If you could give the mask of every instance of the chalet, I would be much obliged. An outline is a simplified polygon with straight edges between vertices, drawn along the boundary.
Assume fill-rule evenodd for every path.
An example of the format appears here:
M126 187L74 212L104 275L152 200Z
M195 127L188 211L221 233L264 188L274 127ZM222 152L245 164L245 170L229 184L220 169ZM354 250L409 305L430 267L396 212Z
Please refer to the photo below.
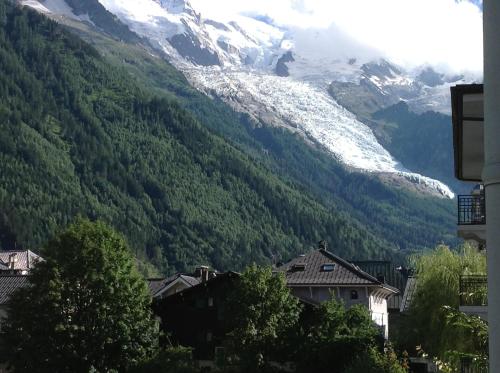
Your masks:
M212 272L211 276L203 275L199 283L167 296L155 297L153 304L154 313L161 318L161 330L168 336L170 342L194 348L193 354L195 359L199 361L214 362L224 351L222 347L225 336L229 330L226 320L226 303L227 295L233 286L233 282L239 277L238 273L229 271L224 273L218 273Z
M309 253L298 257L278 267L277 271L284 272L287 282L293 295L309 303L318 304L334 297L342 301L348 307L357 304L363 304L369 309L373 320L381 329L385 338L388 338L388 326L389 322L387 302L388 298L399 293L398 289L386 284L382 281L362 270L357 266L331 253L324 248L320 248Z

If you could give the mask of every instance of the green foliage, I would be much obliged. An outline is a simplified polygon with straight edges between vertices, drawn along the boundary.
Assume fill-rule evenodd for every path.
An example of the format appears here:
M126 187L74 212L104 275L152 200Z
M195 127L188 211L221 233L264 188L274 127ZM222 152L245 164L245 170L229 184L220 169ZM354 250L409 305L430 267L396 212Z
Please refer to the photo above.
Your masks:
M282 353L287 347L287 336L298 321L301 308L296 297L292 296L286 284L286 280L283 273L273 273L270 267L260 268L254 265L246 269L237 283L228 303L231 329L228 346L232 354L237 356L238 365L245 371L253 372L259 369L268 368L271 361L283 361Z
M192 373L200 371L195 366L192 354L192 350L190 348L179 346L171 346L156 352L154 356L146 361L139 364L135 367L127 371L130 373Z
M403 373L407 372L400 364L395 354L391 349L384 354L373 348L371 348L359 355L353 362L343 373Z
M322 303L314 313L309 325L305 324L303 332L299 339L301 343L297 351L298 372L343 372L359 354L363 354L380 344L383 339L372 321L368 309L362 305L356 305L346 309L343 304L334 299Z
M443 307L447 306L451 309L458 310L459 302L459 280L461 275L486 273L486 259L483 253L480 253L469 247L464 247L462 252L451 251L448 247L441 245L434 250L416 257L414 261L417 279L416 291L413 297L409 314L403 326L404 330L401 334L403 342L408 350L420 346L432 356L443 357L446 351L461 343L464 337L461 331L453 327L446 321L446 313Z
M147 357L157 344L157 326L152 316L151 301L147 285L136 269L134 261L123 238L103 223L92 223L87 220L79 220L49 242L44 253L45 261L38 263L29 277L30 286L15 293L9 301L8 317L3 336L5 340L5 355L16 372L50 372L87 373L92 370L101 373L124 369Z
M287 257L324 238L335 246L338 253L352 256L385 252L390 257L392 250L355 220L316 199L202 126L178 104L161 96L155 96L124 71L113 67L86 43L40 15L8 6L6 24L0 28L0 140L0 226L2 247L10 248L15 244L30 247L42 245L59 227L67 225L77 214L106 221L125 234L140 260L152 262L163 273L189 269L194 264L205 262L221 269L242 267L251 260L262 264L272 256ZM207 121L218 121L207 113Z
M447 363L447 366L457 369L461 366L461 361L466 358L473 367L479 371L487 371L489 359L488 342L488 323L477 316L465 314L450 307L444 307L447 328L454 330L455 334L460 334L461 338L452 340L449 346L450 349L445 352L443 360Z

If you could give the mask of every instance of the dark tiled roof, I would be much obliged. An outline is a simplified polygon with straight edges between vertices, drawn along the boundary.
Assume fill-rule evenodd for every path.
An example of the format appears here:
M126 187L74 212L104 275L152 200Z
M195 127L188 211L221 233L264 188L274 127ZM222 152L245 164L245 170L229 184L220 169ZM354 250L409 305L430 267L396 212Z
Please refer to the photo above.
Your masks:
M417 278L415 277L409 277L404 291L403 298L401 303L400 310L401 312L405 312L409 310L413 298L417 287Z
M362 270L377 278L380 276L382 276L385 283L394 287L403 292L406 286L407 276L403 275L390 261L377 261L372 260L368 261L353 261L351 262Z
M294 259L278 268L276 270L285 272L288 285L375 285L382 286L381 282L371 275L363 271L358 267L339 257L323 249L319 249L311 252L305 255ZM332 272L322 271L322 265L331 263L336 265ZM294 270L294 266L305 264L304 270Z
M28 285L28 276L24 275L7 275L5 276L0 276L0 305L4 305L8 300L11 294L18 289L24 287Z
M352 263L364 271L376 277L383 276L385 283L398 289L400 293L390 296L387 301L388 308L394 310L400 310L402 299L402 295L405 289L407 280L407 275L404 275L401 271L397 270L393 264L389 261L372 261L352 261Z
M29 271L38 261L43 260L40 256L36 254L29 250L13 250L11 251L0 251L0 261L3 263L8 265L9 261L9 257L14 255L16 260L14 266L14 270Z
M182 275L178 276L189 284L189 285L194 286L200 283L201 282L199 278L196 278L192 276L184 275Z
M176 274L166 278L148 279L148 283L151 295L153 297L161 291L166 287L178 279L181 279L187 283L191 287L196 285L200 283L200 279L195 277L183 274Z
M173 281L172 277L175 279L177 275L175 275L168 278L156 278L148 279L148 284L151 295L152 296L153 296L167 285Z

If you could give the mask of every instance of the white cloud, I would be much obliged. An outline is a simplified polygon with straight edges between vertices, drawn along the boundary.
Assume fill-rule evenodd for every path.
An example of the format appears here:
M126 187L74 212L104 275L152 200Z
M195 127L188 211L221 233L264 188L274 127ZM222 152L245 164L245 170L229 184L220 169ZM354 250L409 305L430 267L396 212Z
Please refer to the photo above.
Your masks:
M191 0L194 7L208 18L228 19L237 14L246 13L270 16L278 25L306 29L313 28L345 33L347 37L365 45L372 49L383 51L384 55L402 64L414 66L427 63L456 71L469 70L476 72L482 71L482 14L480 8L469 1L451 0L252 0ZM332 40L339 39L332 36Z

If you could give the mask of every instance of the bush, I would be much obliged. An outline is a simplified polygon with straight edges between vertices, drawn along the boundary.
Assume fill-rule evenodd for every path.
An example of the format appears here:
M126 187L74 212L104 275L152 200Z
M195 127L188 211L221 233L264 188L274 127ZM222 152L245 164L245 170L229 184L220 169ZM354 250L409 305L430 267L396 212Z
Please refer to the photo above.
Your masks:
M192 353L192 349L190 348L179 346L171 346L157 352L155 356L148 360L138 365L129 371L129 373L190 373L197 372L193 359Z
M371 348L358 356L345 371L345 373L406 373L406 370L402 367L393 351L389 350L386 354L382 354L374 348Z

